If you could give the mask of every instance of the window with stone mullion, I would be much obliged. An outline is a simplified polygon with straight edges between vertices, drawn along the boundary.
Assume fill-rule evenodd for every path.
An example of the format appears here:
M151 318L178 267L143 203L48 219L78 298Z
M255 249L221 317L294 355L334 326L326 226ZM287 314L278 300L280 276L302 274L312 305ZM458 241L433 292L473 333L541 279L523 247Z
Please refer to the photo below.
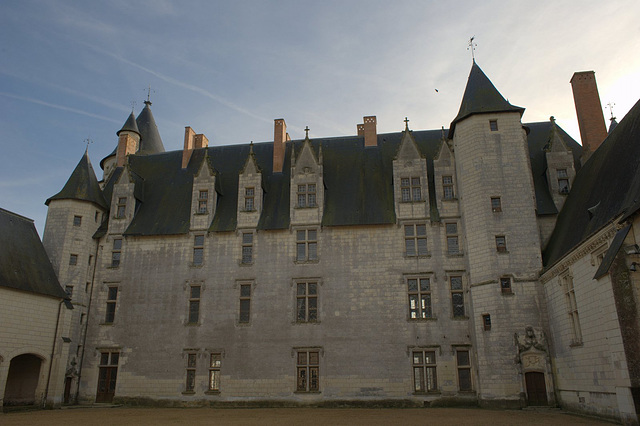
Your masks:
M428 255L427 248L426 224L412 224L410 225L405 225L405 250L406 256L424 256Z

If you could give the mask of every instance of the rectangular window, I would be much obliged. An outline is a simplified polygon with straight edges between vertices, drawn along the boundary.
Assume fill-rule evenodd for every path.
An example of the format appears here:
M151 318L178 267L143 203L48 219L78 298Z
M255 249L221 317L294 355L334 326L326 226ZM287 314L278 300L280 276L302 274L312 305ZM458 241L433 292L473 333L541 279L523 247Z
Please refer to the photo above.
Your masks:
M507 252L506 240L506 236L497 236L495 237L496 247L497 251L503 253Z
M501 198L499 197L491 197L491 207L493 212L500 212L502 211L501 206Z
M240 287L240 296L239 319L239 323L250 323L251 292L251 284L241 284Z
M437 391L437 385L436 364L435 351L428 350L424 351L420 350L421 351L413 351L412 355L414 387L414 391L418 393L427 392L432 392Z
M317 230L313 229L301 230L296 231L296 261L312 261L317 260Z
M319 351L297 351L297 384L296 391L301 392L319 392Z
M255 210L255 206L254 202L255 198L255 191L253 187L246 187L245 190L244 211L253 211Z
M124 218L126 213L126 211L127 197L119 197L118 200L116 214L116 218Z
M490 123L490 130L493 131L498 131L498 125L497 120L490 120L489 125Z
M411 319L421 319L432 318L431 296L430 279L425 277L421 277L419 278L408 278L407 280L409 303L409 311Z
M208 210L208 190L200 190L198 194L198 213L201 214L207 214Z
M567 274L561 278L565 294L569 321L572 333L572 344L580 344L582 341L582 337L578 311L572 275Z
M401 178L401 196L402 202L418 201L422 201L421 190L420 177L413 177L409 178Z
M115 268L119 267L121 259L122 239L114 239L113 242L112 254L111 265L112 268Z
M110 324L114 322L115 317L116 307L118 292L118 286L109 286L107 292L106 312L105 319L105 323Z
M318 319L318 282L309 282L307 283L296 283L296 322L316 322Z
M459 250L458 231L457 223L446 223L445 226L446 230L447 246L447 253L450 255L460 254Z
M187 356L186 380L185 389L186 392L194 392L195 388L196 366L197 354L193 353L188 353Z
M202 265L203 263L204 247L204 243L205 239L204 235L194 235L193 261L193 265L198 266Z
M77 265L78 261L78 255L76 254L70 254L69 263L69 265L73 266Z
M197 285L190 286L189 303L188 310L189 308L188 319L188 324L197 324L199 320L200 302L201 290L201 286Z
M99 211L95 211L94 219L97 224L99 217Z
M501 292L504 294L511 294L512 292L511 279L510 277L502 277L500 278L500 282Z
M406 256L427 256L427 239L426 235L427 233L425 224L404 225L405 241L405 252Z
M486 332L487 331L491 330L491 319L490 314L483 314L482 316L483 328Z
M80 227L82 222L82 218L83 217L75 215L73 219L73 226Z
M445 200L449 200L454 199L453 180L452 176L443 176L442 178L443 196Z
M557 169L557 176L558 180L559 192L562 194L568 194L569 192L569 181L567 171L567 169Z
M297 191L298 203L298 207L316 207L316 184L300 184Z
M456 350L456 357L458 373L458 386L460 391L472 391L471 369L470 358L470 354L468 350Z
M452 307L453 318L465 318L465 311L463 289L463 285L462 276L450 276L451 293Z
M220 374L222 353L210 353L209 374L209 383L208 390L212 392L220 392Z
M71 285L66 285L65 287L65 291L68 297L71 298L72 298L73 294L73 286Z
M242 264L251 264L253 261L253 233L242 233Z

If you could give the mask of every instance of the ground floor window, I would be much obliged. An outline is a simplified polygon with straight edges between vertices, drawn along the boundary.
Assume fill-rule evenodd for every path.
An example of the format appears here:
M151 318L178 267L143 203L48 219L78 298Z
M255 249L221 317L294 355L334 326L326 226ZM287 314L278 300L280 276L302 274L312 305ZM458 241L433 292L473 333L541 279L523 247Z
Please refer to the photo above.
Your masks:
M220 392L220 379L221 357L222 359L221 353L210 353L209 378L209 385L208 390L214 392Z
M412 354L413 378L414 382L414 392L430 392L437 391L436 358L435 351L431 350L414 350Z
M301 392L319 392L319 350L297 350L297 384L296 391Z
M472 391L471 367L469 350L463 349L457 349L456 352L456 357L458 373L458 385L460 391Z

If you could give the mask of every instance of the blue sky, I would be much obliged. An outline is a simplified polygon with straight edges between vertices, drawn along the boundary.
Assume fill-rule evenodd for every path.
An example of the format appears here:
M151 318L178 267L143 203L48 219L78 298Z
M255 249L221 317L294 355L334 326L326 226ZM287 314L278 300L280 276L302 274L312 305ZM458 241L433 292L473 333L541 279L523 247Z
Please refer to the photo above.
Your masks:
M579 142L579 134L569 79L575 71L595 70L602 103L615 102L614 113L620 120L640 97L640 9L637 0L499 1L196 1L53 1L3 0L0 9L0 206L33 219L41 235L46 220L45 200L60 190L82 155L89 137L89 156L100 179L99 161L115 148L116 135L131 110L133 100L137 116L151 86L152 109L167 151L182 148L185 125L207 136L211 146L273 140L273 118L285 118L292 139L304 137L303 127L310 126L310 138L354 134L364 115L377 115L379 133L401 131L407 115L412 129L447 128L457 113L471 64L467 41L475 35L477 62L499 90L513 104L526 108L523 122L545 121L551 116Z

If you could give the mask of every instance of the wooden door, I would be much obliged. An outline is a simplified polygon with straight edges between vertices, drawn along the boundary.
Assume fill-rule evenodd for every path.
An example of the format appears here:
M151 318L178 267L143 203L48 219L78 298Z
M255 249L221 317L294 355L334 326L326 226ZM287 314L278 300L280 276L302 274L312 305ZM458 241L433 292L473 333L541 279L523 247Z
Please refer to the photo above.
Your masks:
M528 406L543 406L548 405L546 387L544 373L536 372L526 372L525 376Z
M117 367L99 367L99 375L97 392L96 397L96 402L101 403L111 403L113 399L115 392L116 381L117 375Z

